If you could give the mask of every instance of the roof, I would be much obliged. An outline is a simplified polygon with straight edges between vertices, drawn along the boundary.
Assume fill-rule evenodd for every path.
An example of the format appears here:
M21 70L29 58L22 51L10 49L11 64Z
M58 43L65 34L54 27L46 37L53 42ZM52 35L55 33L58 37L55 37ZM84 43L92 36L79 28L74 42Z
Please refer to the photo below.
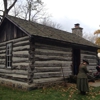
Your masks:
M16 17L10 16L6 16L6 18L22 29L26 32L28 33L28 35L38 36L42 37L47 38L58 40L66 42L71 43L82 45L94 47L98 48L98 46L91 42L79 36L78 36L75 34L68 32L57 29L50 27L40 24L34 22L30 22L26 20L21 19Z

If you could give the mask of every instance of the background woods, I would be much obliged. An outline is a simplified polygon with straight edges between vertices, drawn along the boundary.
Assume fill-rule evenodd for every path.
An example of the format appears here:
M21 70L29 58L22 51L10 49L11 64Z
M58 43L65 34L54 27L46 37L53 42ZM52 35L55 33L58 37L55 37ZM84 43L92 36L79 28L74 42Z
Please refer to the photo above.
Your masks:
M53 27L59 29L61 29L61 25L56 22L53 22L51 19L52 15L51 17L51 14L48 13L46 8L43 2L41 1L43 0L24 0L24 3L23 0L2 0L0 3L1 7L0 12L0 21L6 16L4 15L8 15L9 14L13 16L21 18L27 20L34 22L37 22L47 26Z
M100 46L100 29L99 29L95 31L94 34L95 35L97 35L95 43Z

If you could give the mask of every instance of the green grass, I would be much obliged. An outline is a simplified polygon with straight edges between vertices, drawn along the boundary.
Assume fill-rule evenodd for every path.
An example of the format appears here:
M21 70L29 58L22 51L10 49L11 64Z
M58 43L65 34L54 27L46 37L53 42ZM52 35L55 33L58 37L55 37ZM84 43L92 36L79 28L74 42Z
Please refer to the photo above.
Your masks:
M90 92L86 94L88 95L83 95L79 94L79 92L76 88L75 84L73 84L69 85L68 87L66 87L59 85L52 87L46 88L48 87L43 87L42 89L38 89L30 91L22 91L9 88L2 86L0 86L0 100L100 100L100 87L94 88L95 87L90 87Z

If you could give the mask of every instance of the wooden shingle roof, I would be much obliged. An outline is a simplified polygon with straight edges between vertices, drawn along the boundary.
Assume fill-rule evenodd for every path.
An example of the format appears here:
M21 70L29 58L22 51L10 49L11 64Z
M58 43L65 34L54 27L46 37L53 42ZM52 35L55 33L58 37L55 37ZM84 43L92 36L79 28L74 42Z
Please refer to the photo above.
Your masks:
M22 29L26 32L29 34L27 35L39 36L41 37L53 39L63 41L65 42L77 44L87 46L98 48L98 46L91 42L79 36L78 36L75 34L60 30L54 28L39 24L34 22L30 22L26 20L21 19L16 17L8 16L6 16L6 18Z

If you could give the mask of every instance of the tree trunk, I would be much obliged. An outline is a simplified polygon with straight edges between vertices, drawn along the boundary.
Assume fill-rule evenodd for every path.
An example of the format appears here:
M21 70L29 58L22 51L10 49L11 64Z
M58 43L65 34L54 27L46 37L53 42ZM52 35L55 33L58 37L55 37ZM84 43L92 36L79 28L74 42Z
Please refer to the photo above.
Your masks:
M18 0L15 0L9 8L7 8L8 6L7 0L3 0L4 6L3 19L7 14L8 16L8 14L11 9L15 4L17 1Z

